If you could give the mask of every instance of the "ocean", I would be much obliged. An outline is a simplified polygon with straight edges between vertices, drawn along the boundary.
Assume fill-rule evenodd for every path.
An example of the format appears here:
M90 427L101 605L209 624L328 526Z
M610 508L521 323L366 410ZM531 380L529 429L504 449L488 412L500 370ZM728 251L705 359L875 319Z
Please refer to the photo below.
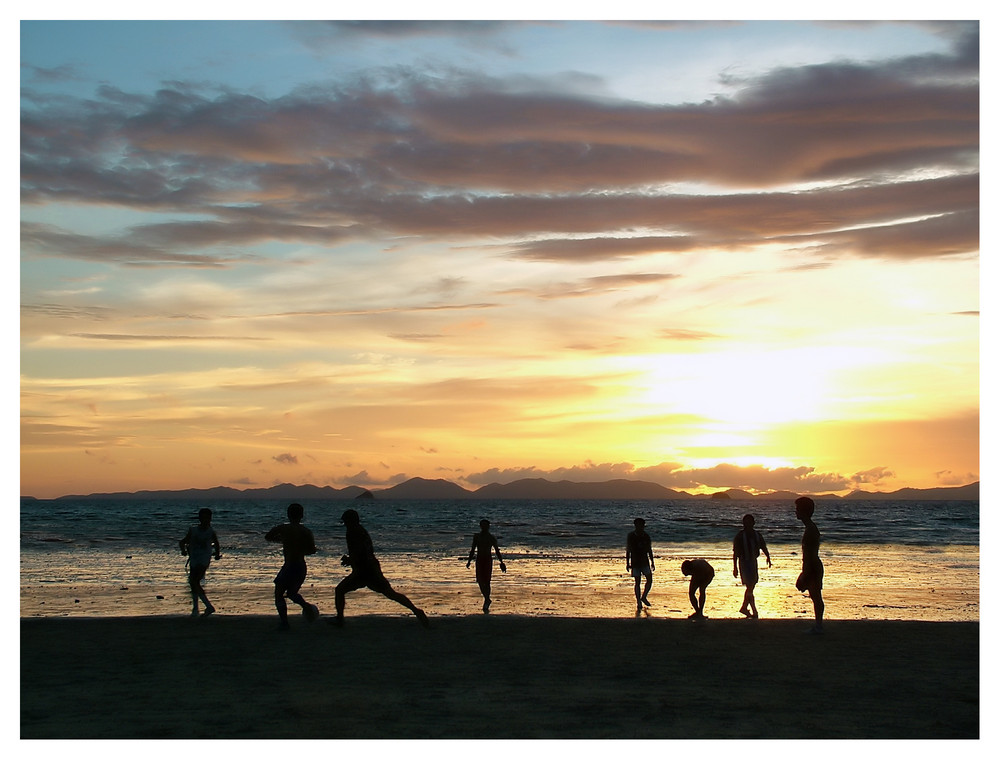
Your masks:
M762 618L811 618L810 599L795 589L802 529L790 502L681 500L646 501L504 500L303 500L305 523L314 533L319 552L308 559L309 573L302 594L325 614L333 614L333 588L348 572L339 562L346 549L340 516L347 507L357 509L374 542L387 579L431 616L480 615L482 598L466 561L480 518L490 519L509 572L494 569L492 615L619 617L636 615L631 578L624 569L625 538L635 517L644 517L653 544L656 566L648 616L685 617L691 612L680 564L685 559L706 558L717 570L704 609L709 618L738 618L744 590L732 573L732 542L746 512L754 514L774 560L769 569L762 555L756 597ZM211 564L204 587L220 615L274 615L272 579L281 565L280 546L263 541L265 531L284 520L287 502L239 500L208 502L138 498L128 501L79 499L24 501L21 506L20 579L21 616L105 617L190 614L190 597L178 544L202 507L209 507L222 545L222 559ZM826 569L824 592L827 619L966 621L979 619L979 502L819 500L814 518L823 536L820 554ZM409 615L408 611L367 589L347 596L347 615Z

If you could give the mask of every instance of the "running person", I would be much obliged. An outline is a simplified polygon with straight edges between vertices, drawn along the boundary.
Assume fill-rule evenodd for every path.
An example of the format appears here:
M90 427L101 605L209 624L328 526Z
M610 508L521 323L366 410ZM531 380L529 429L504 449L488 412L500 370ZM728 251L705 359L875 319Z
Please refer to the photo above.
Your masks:
M350 508L343 513L341 520L345 525L348 554L343 556L341 560L342 565L351 567L351 573L338 584L335 590L335 601L337 613L335 624L339 626L343 624L346 593L366 587L412 610L423 626L428 627L427 616L404 595L395 591L383 574L378 560L375 556L371 538L366 529L361 525L358 513Z
M299 592L307 573L306 556L317 552L312 532L300 523L305 512L300 504L294 503L287 508L289 522L273 527L265 536L265 540L272 542L281 542L283 549L284 563L274 580L274 594L275 604L279 617L279 629L289 630L286 597L302 607L303 614L308 622L314 622L319 616L318 606L307 602Z
M473 559L476 559L476 579L484 598L483 612L488 613L491 602L491 583L493 568L493 553L495 553L500 565L501 572L506 573L506 566L501 555L497 540L490 532L490 521L484 518L480 523L481 532L474 535L466 567L469 568Z
M189 585L191 590L192 606L191 616L195 617L199 615L199 598L205 605L204 617L213 614L216 610L208 599L202 584L213 555L216 560L221 559L221 548L216 532L211 526L212 509L202 508L198 512L199 524L190 527L186 535L179 542L181 556L188 556L189 574Z
M767 566L771 567L771 560L767 546L761 533L754 529L755 519L752 514L745 514L742 520L743 529L736 534L733 544L733 576L741 578L745 589L744 597L740 612L748 618L758 619L758 611L755 604L754 589L759 579L757 563L757 558L762 551L767 559Z

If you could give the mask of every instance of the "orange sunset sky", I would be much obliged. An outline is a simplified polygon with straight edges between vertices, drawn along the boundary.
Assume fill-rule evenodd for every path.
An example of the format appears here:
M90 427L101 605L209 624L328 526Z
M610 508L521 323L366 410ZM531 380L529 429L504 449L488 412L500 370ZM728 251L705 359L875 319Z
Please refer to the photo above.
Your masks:
M379 488L413 477L444 478L469 488L526 477L575 480L642 479L697 493L732 488L818 493L961 485L979 480L979 26L977 22L509 22L34 22L20 25L20 492L42 498L90 492L306 483Z

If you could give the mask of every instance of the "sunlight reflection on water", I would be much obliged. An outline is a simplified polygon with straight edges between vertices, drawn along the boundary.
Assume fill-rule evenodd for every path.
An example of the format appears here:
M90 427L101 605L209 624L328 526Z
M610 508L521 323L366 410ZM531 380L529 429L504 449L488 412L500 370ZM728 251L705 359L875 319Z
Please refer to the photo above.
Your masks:
M828 619L979 620L979 547L971 546L926 547L830 543L820 550L826 569L824 594ZM176 553L145 550L55 550L21 555L21 616L98 616L186 614L190 605L183 559ZM494 570L492 614L622 617L636 614L631 579L626 573L623 556L599 550L547 552L516 545L503 548L509 572ZM479 615L482 600L472 569L465 569L465 555L439 553L382 553L383 572L395 587L432 615ZM699 557L710 560L717 573L708 589L706 611L708 617L738 618L744 589L732 575L731 545L727 543L654 544L656 563L649 615L656 617L686 617L691 610L687 598L687 579L679 572L682 560ZM205 588L220 614L274 614L271 582L281 563L280 552L228 551L209 570ZM761 558L756 598L762 618L801 618L812 616L810 599L793 588L800 566L798 544L772 544L773 568ZM312 557L303 594L326 614L333 613L333 588L347 572L339 563L339 552ZM377 594L364 589L348 596L347 615L394 615L410 613Z

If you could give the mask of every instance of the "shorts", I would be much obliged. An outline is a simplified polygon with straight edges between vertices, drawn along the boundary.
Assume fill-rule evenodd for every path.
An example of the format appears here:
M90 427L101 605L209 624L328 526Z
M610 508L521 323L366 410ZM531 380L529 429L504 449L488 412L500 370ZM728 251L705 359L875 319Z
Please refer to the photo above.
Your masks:
M801 592L815 589L820 591L823 587L824 570L823 565L821 563L803 570L798 577L795 584L797 589Z
M189 567L189 582L193 584L197 583L204 579L209 566L208 564L191 564Z
M492 557L486 561L476 561L475 570L476 579L478 583L487 583L491 582L493 571Z
M366 587L376 592L381 593L392 592L392 588L389 582L379 570L364 572L353 572L338 584L337 589L345 593Z
M640 566L633 565L631 573L633 578L638 579L644 576L648 579L652 580L652 570L648 565Z
M759 579L758 568L755 559L750 561L746 561L741 558L738 561L739 574L744 586L755 586Z
M298 592L305 580L307 571L307 567L305 561L299 562L286 562L282 567L274 580L275 586L280 586L289 594L293 594Z

